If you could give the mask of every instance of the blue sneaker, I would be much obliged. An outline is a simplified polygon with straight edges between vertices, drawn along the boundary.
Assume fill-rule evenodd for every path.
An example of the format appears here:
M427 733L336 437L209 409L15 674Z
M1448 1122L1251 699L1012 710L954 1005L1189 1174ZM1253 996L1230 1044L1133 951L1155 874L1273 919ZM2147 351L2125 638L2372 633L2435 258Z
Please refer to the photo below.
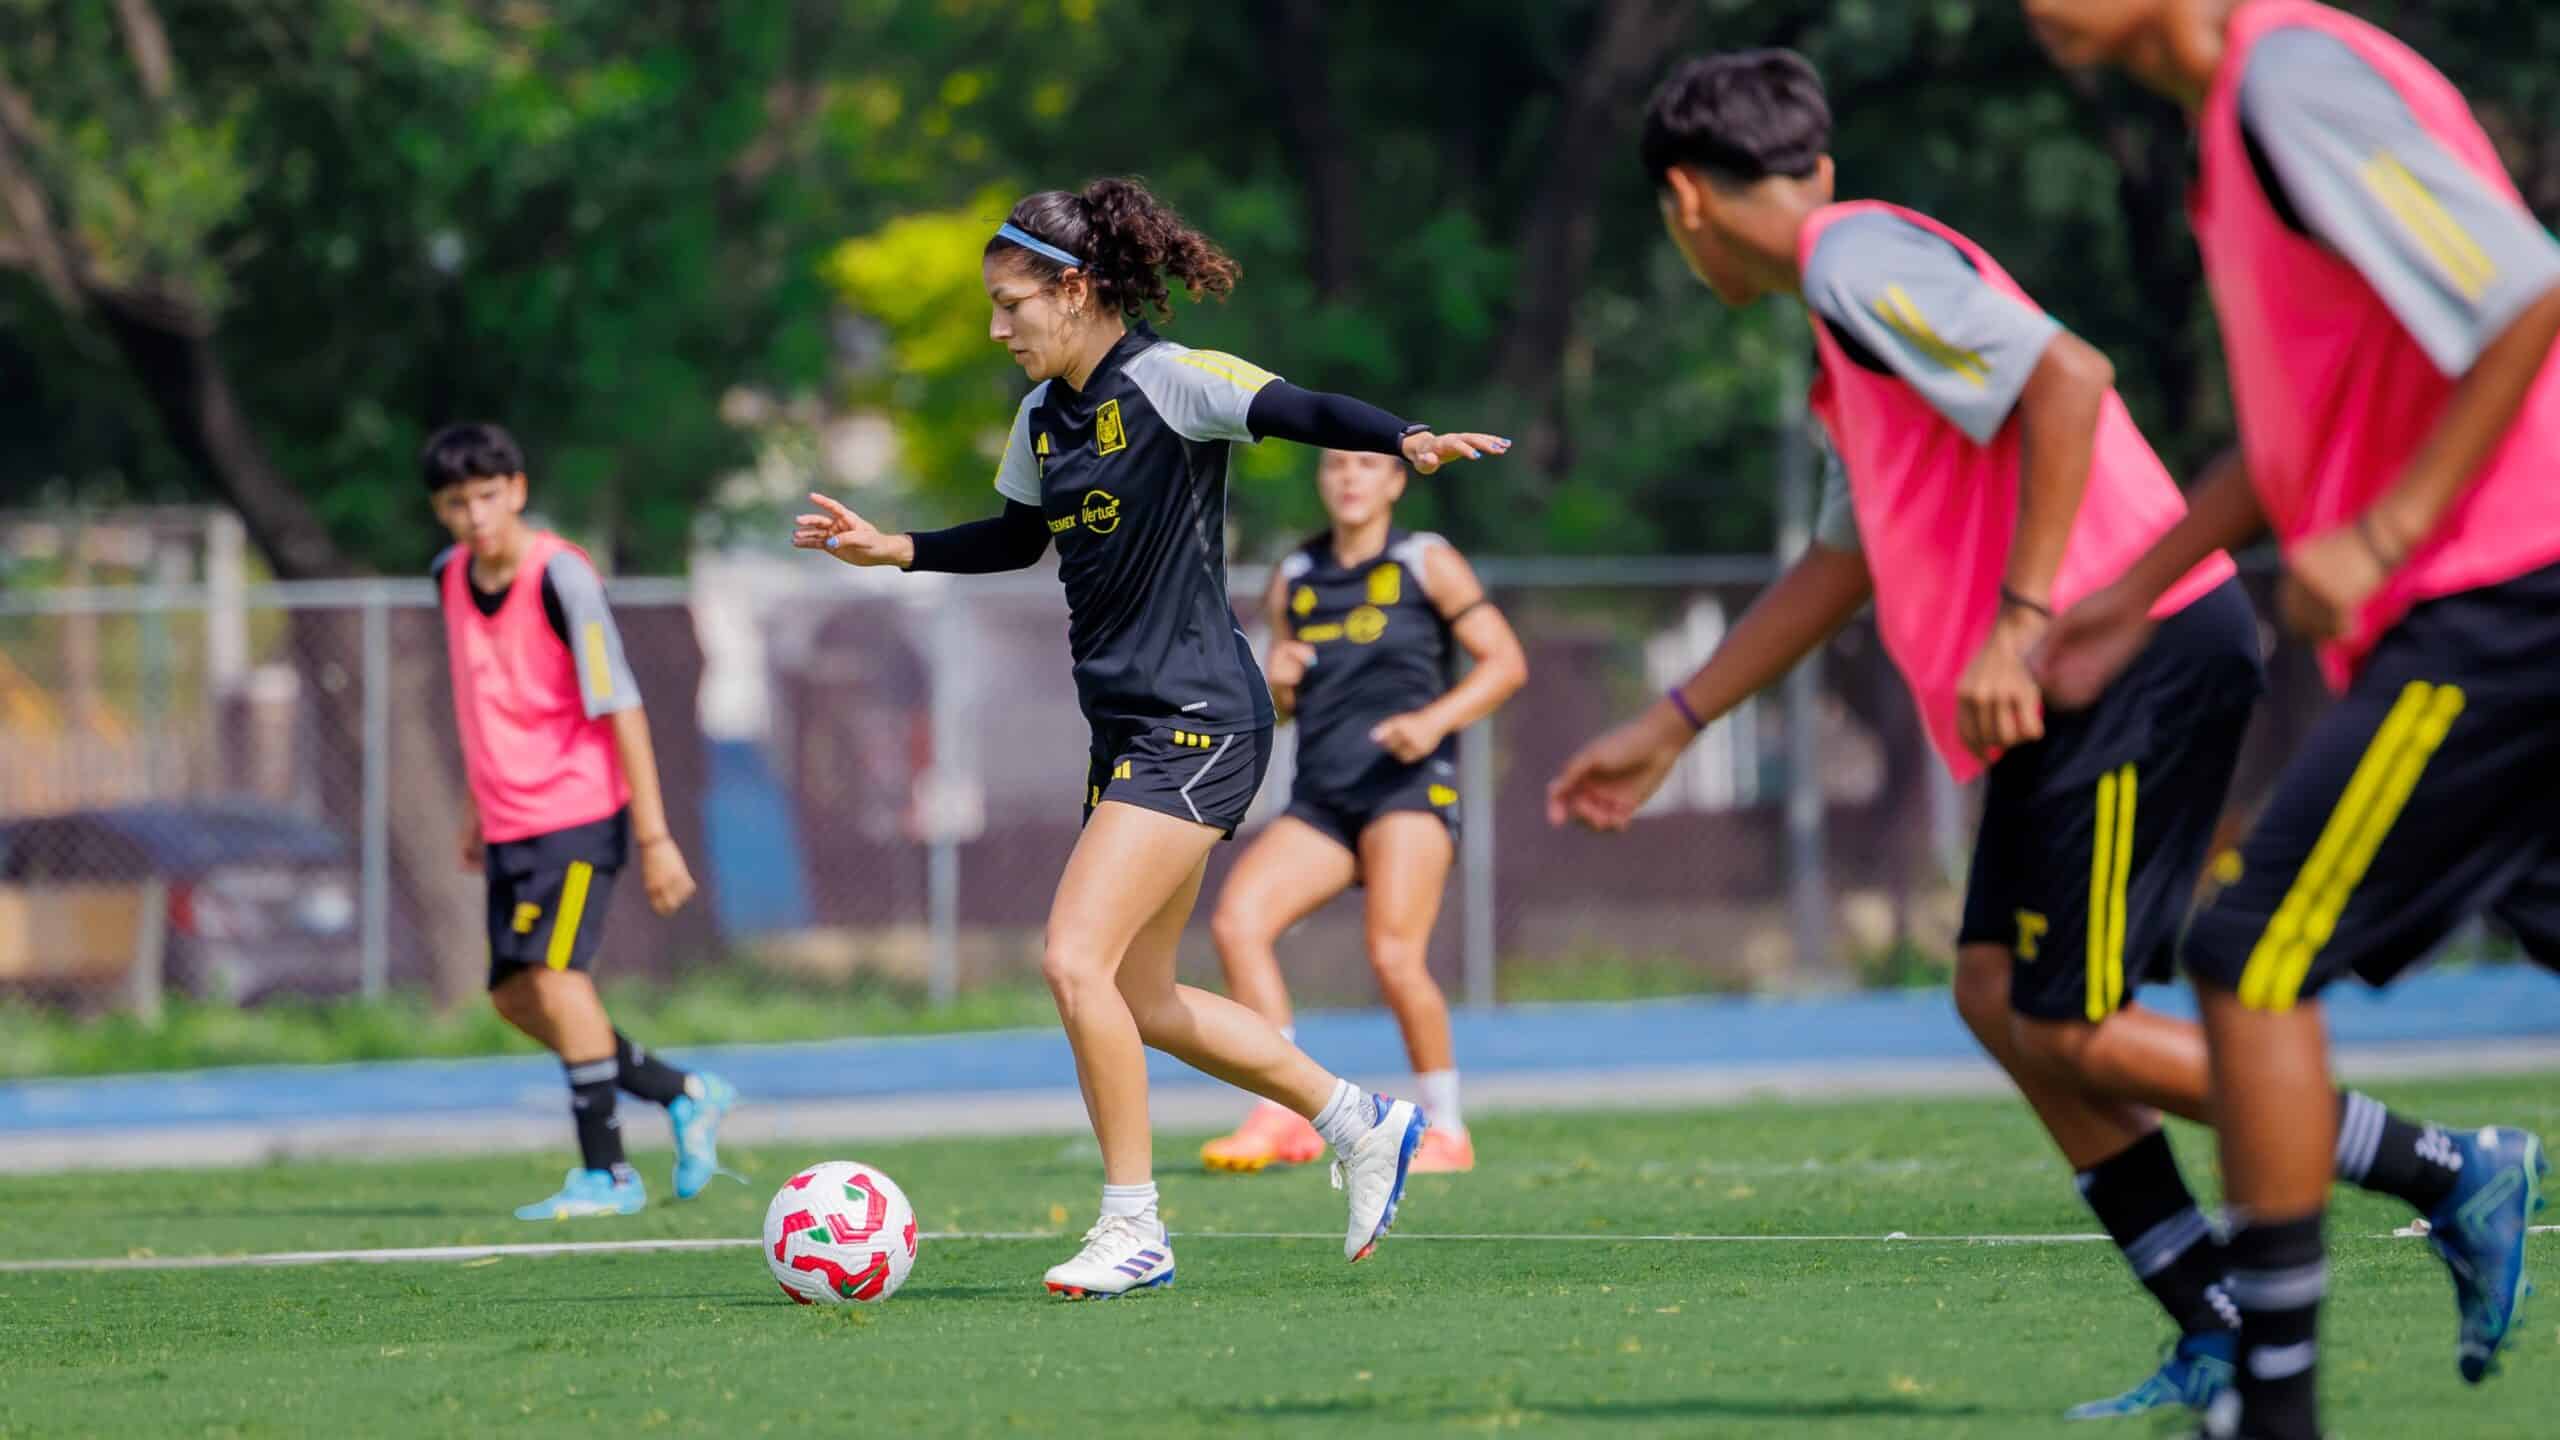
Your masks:
M575 1217L636 1214L644 1208L646 1202L645 1187L635 1174L618 1181L610 1171L575 1169L568 1171L561 1191L546 1199L515 1210L517 1219L530 1221L566 1219Z
M2065 1420L2078 1421L2131 1417L2178 1407L2203 1412L2232 1385L2237 1344L2236 1331L2216 1331L2184 1336L2177 1342L2156 1372L2122 1395L2083 1404L2065 1412Z
M2491 1126L2473 1132L2448 1134L2462 1162L2455 1188L2429 1220L2429 1239L2452 1273L2460 1316L2457 1365L2465 1382L2478 1384L2498 1368L2496 1354L2507 1338L2532 1287L2525 1277L2525 1253L2531 1217L2542 1208L2541 1182L2549 1167L2538 1137L2521 1129Z
M669 1103L668 1114L677 1150L673 1184L676 1199L690 1199L701 1193L717 1175L724 1173L717 1156L717 1132L726 1114L737 1103L737 1094L732 1084L708 1072L697 1072L692 1078L700 1082L700 1097L688 1092Z

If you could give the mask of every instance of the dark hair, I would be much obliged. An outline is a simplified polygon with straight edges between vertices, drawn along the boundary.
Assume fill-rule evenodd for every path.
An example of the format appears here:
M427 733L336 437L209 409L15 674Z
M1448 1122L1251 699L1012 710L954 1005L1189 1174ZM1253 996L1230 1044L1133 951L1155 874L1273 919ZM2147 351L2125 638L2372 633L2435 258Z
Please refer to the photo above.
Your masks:
M1168 277L1180 283L1193 300L1230 293L1241 271L1236 262L1133 178L1107 178L1090 183L1081 194L1047 190L1022 199L1007 217L1010 224L1079 258L1100 302L1135 320L1151 308L1161 317L1170 316ZM1010 251L1015 262L1037 277L1053 283L1068 268L1060 262L999 236L986 242L985 254Z
M1805 57L1786 49L1768 48L1710 54L1682 62L1658 88L1648 104L1641 143L1641 161L1651 184L1661 187L1669 170L1686 164L1728 184L1747 184L1775 174L1800 179L1813 173L1830 140L1831 116L1820 78Z
M431 493L468 480L511 476L525 473L526 467L521 447L504 428L488 423L463 423L446 426L433 434L420 452L420 466L425 486Z

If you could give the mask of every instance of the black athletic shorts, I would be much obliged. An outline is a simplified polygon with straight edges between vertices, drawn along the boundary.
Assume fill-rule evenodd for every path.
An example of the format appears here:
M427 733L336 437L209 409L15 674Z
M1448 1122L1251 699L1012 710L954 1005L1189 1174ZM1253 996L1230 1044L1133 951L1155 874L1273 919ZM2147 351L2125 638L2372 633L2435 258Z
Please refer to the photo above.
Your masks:
M487 921L490 946L489 986L493 989L520 969L540 965L554 970L591 968L616 878L630 849L627 809L599 821L517 840L486 845Z
M2560 643L2560 565L2495 585L2421 603L2381 638L2345 695L2318 721L2234 858L2216 862L2224 886L2196 916L2183 949L2185 964L2200 980L2235 990L2252 1009L2285 1010L2347 973L2380 987L2419 960L2463 920L2484 911L2514 933L2534 960L2560 969Z
M1460 807L1454 765L1445 758L1431 758L1413 765L1381 767L1352 788L1336 793L1299 783L1294 786L1286 813L1357 855L1359 835L1380 817L1399 812L1416 812L1436 815L1455 837L1460 827Z
M1959 944L1998 944L2012 950L2011 1008L2032 1019L2100 1021L2124 1004L2140 985L2167 977L2238 759L2252 706L2264 688L2256 615L2237 580L2224 584L2161 623L2146 649L2093 706L2078 712L2047 712L2045 738L2003 756L1989 771L1984 812L1971 865Z
M1270 763L1274 730L1270 726L1223 734L1202 734L1169 722L1112 721L1093 726L1084 814L1089 821L1095 807L1108 799L1218 828L1230 840L1252 805Z

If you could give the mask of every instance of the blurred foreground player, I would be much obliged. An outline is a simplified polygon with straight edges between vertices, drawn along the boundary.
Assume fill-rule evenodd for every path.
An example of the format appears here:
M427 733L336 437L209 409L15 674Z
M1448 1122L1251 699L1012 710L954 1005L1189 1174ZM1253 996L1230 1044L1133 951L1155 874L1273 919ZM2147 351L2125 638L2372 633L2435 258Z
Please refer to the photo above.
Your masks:
M1678 70L1653 102L1643 153L1672 236L1701 279L1732 305L1775 293L1802 296L1822 366L1811 400L1837 460L1815 544L1749 611L1695 677L1570 760L1551 791L1554 819L1622 828L1702 726L1775 680L1873 598L1879 631L1945 764L1958 780L1985 775L1987 794L1966 891L1954 991L1959 1014L2027 1100L2073 1170L2084 1200L2181 1334L2165 1365L2130 1392L2071 1412L2087 1420L2209 1402L2228 1387L2237 1318L2223 1287L2223 1247L2180 1174L2158 1112L2211 1124L2217 1110L2201 1031L2137 1004L2138 986L2165 978L2261 682L2255 620L2226 556L2208 546L2165 580L2140 613L2152 626L2125 671L2073 712L2047 714L2027 661L2053 616L2110 579L2185 513L2181 496L2113 390L2110 363L2037 307L1982 248L1938 220L1877 202L1833 202L1827 102L1809 65L1786 51L1711 56ZM2354 1094L2328 1099L2355 1117L2371 1145L2336 1157L2340 1175L2429 1212L2439 1198L2446 1137Z
M642 1049L612 1025L590 975L613 885L636 840L648 899L659 915L672 914L696 888L666 821L647 720L598 576L585 555L560 537L524 523L529 486L522 453L507 432L491 424L450 426L429 439L420 460L434 512L456 540L434 563L467 778L463 863L487 872L491 1002L503 1018L561 1058L582 1158L557 1194L515 1212L527 1220L635 1213L645 1205L645 1187L626 1159L616 1111L616 1088L666 1106L676 1142L675 1194L690 1199L717 1174L716 1131L736 1097L725 1080L677 1069Z
M2318 1312L2328 1284L2323 1227L2328 1159L2363 1141L2356 1114L2331 1109L2321 990L2346 975L2380 986L2405 971L2469 916L2492 912L2546 965L2560 960L2560 621L2560 363L2560 247L2529 212L2465 100L2443 75L2380 28L2306 0L2028 0L2037 35L2064 65L2113 64L2188 108L2196 128L2198 172L2188 203L2226 351L2241 444L2199 487L2192 514L2059 624L2041 666L2059 698L2102 686L2146 635L2143 613L2162 576L2271 525L2284 551L2286 619L2320 643L2323 668L2342 696L2315 726L2238 852L2236 873L2196 918L2182 946L2211 1042L2241 1339L2236 1402L2211 1416L2213 1433L2300 1440L2317 1435ZM2475 1384L2493 1369L2526 1293L2524 1237L2547 1164L2535 1135L2493 1128L2443 1148L2432 1238L2453 1268L2461 1310L2457 1366Z

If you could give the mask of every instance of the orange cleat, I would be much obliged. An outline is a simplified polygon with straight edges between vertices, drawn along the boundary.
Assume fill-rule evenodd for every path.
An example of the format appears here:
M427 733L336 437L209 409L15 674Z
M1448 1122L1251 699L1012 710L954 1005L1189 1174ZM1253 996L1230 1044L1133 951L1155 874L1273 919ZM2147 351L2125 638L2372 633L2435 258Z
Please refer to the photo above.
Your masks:
M1469 1172L1475 1167L1475 1156L1470 1135L1463 1131L1453 1133L1435 1127L1427 1130L1410 1166L1411 1174L1440 1174Z
M1276 1102L1265 1101L1257 1105L1237 1131L1206 1143L1201 1152L1204 1165L1211 1171L1254 1173L1275 1165L1285 1166L1309 1163L1322 1157L1326 1148L1323 1139L1306 1119Z

